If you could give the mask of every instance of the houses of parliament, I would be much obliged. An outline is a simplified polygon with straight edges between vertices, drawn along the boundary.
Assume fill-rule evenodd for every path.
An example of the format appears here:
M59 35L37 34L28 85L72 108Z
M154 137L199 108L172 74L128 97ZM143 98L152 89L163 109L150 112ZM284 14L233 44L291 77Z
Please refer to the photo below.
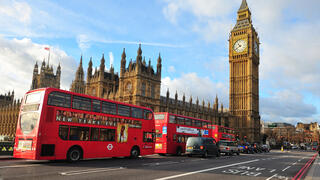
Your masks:
M230 33L229 42L230 87L229 109L224 109L223 104L219 103L218 96L214 99L212 104L203 100L195 99L191 96L187 101L185 95L179 98L177 92L172 94L168 89L165 96L160 96L161 82L162 60L160 53L157 59L157 63L155 69L151 64L151 59L147 63L142 54L142 49L140 44L137 51L137 56L132 60L127 58L125 49L122 50L120 72L116 73L113 67L106 71L104 54L102 55L99 66L95 68L90 58L87 71L88 72L84 73L82 55L73 81L70 87L70 91L128 103L151 108L156 112L167 112L209 120L214 124L222 125L236 129L239 133L239 137L245 137L248 142L260 141L259 89L259 40L258 35L252 24L251 13L248 7L246 0L242 0L241 5L237 13L237 20L236 24ZM13 92L0 96L0 135L5 136L14 136L17 119L21 100L15 101ZM33 77L31 81L31 89L43 87L53 87L60 88L61 70L60 64L54 75L53 67L43 61L39 72L38 63L34 65Z

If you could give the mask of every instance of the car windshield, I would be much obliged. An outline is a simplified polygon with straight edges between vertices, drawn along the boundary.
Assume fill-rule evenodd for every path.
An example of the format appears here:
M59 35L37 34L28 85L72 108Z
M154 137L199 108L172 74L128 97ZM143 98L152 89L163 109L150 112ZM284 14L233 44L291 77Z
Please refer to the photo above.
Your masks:
M187 146L192 146L201 144L201 138L188 138L187 142Z

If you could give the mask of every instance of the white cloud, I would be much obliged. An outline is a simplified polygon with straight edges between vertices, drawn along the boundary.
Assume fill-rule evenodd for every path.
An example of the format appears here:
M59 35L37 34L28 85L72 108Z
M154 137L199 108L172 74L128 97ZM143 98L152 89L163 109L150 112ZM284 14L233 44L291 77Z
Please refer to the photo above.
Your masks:
M78 46L81 50L83 52L85 52L89 47L90 49L90 45L89 41L90 41L87 35L83 34L81 34L77 36L77 40Z
M35 43L30 39L25 38L20 40L18 39L7 40L9 39L0 38L0 60L1 64L0 69L1 74L0 79L1 84L0 91L1 94L5 93L10 90L14 89L17 98L21 98L25 92L29 90L31 85L33 69L36 62L40 65L43 59L48 57L48 51L44 50L44 47L49 47L48 45L44 44L39 44ZM55 47L50 47L51 53L50 60L50 65L54 65L54 73L59 63L61 63L62 72L61 75L61 88L64 89L69 90L71 82L75 75L75 72L77 65L74 59L66 54L63 50Z
M114 63L114 56L112 52L109 52L110 65L110 69L111 67Z
M27 24L29 24L31 20L31 16L32 10L30 6L25 2L7 1L0 1L0 16L2 16L2 18L12 18L17 20L22 23Z
M168 72L173 73L177 72L176 71L174 66L169 66L168 71Z
M200 77L195 73L189 73L187 74L182 74L181 77L172 79L169 77L162 78L161 85L161 95L166 96L167 89L169 89L170 97L174 97L176 90L178 94L178 99L182 99L183 94L185 93L186 99L188 102L191 95L194 102L198 96L200 103L204 99L207 105L208 100L212 104L217 94L218 95L219 101L223 103L224 107L228 107L228 85L220 82L216 83L211 81L210 77Z
M261 109L260 111L262 115L262 120L275 122L284 121L295 124L297 122L303 120L307 120L308 122L312 121L317 113L317 109L314 105L305 103L302 95L296 92L289 90L283 90L273 94L271 97L265 98L261 98Z

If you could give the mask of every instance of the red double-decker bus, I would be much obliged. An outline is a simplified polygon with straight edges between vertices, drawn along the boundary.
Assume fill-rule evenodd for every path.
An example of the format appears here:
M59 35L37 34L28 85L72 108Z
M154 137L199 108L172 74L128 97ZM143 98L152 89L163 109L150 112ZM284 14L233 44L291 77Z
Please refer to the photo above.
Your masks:
M38 160L49 160L66 159L70 161L77 161L81 159L111 157L118 157L127 156L136 157L140 155L154 154L155 128L152 109L150 109L94 97L53 88L44 88L27 92L22 103L17 126L14 149L14 157Z
M209 125L210 121L198 119L190 117L164 112L155 113L155 120L156 138L155 153L162 155L169 154L173 154L180 155L185 152L185 149L187 138L193 136L197 136L210 137L209 129Z
M234 141L236 140L235 135L235 130L231 128L226 127L217 125L209 125L209 127L211 130L211 137L213 137L217 142L221 140Z

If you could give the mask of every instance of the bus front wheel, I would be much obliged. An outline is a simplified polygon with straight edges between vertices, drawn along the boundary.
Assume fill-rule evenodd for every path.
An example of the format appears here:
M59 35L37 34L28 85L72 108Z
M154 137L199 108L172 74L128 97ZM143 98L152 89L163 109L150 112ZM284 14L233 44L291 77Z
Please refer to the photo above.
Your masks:
M131 150L130 154L130 158L134 159L138 157L140 154L139 148L137 147L133 147Z
M80 149L77 147L73 147L75 148L72 148L68 151L67 156L67 160L70 162L75 162L80 160L81 158L82 153Z

